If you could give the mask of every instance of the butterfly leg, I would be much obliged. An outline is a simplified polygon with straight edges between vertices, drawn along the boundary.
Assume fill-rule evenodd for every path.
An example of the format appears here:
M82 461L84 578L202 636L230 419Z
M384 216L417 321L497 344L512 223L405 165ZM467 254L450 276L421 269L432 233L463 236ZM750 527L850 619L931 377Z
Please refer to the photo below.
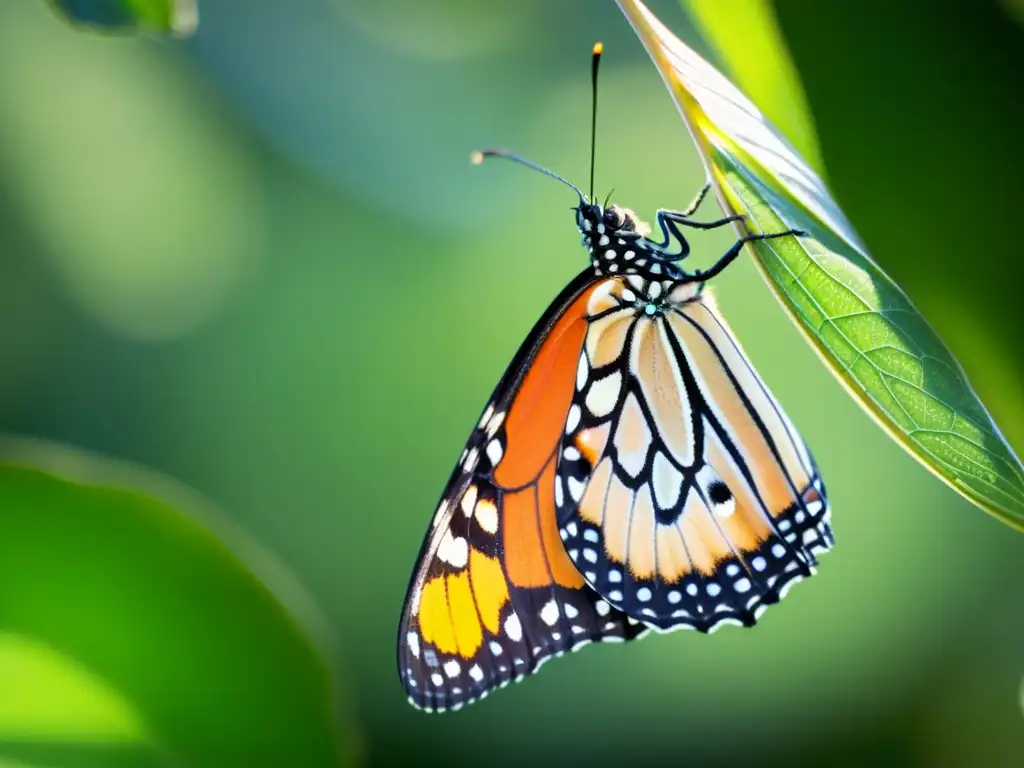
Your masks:
M741 252L744 244L750 242L773 239L792 235L797 237L807 235L803 230L790 229L785 231L776 233L764 233L749 235L739 239L712 267L705 271L696 271L693 276L696 280L705 281L717 275L725 269Z
M742 214L732 215L710 222L695 222L689 219L698 209L706 197L711 188L711 183L707 181L687 208L682 211L659 210L657 216L664 233L666 221L700 229L713 229L744 218Z
M691 203L685 210L681 212L681 216L686 217L692 216L697 210L705 198L711 187L710 181L705 183L705 184L695 197Z
M679 260L686 257L690 250L687 240L677 225L681 225L692 228L706 230L714 229L735 221L743 220L744 216L739 214L729 216L709 222L695 222L688 217L699 205L710 186L706 185L697 198L686 211L672 211L663 209L657 210L656 221L661 230L663 238L662 242L655 244L658 249L664 253L666 257L672 260ZM676 253L670 255L667 251L673 239L679 244L680 250Z
M660 210L657 215L659 222L666 221L673 224L677 223L691 228L708 230L717 228L732 222L743 220L746 217L742 214L736 214L725 217L709 222L698 222L688 218L684 213L672 211Z

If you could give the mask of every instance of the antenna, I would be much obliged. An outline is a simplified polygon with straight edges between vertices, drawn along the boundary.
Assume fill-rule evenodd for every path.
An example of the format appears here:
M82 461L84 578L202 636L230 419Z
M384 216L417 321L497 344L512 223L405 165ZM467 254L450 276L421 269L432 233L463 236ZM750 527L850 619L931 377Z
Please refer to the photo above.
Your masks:
M596 42L592 50L592 92L591 151L590 176L590 198L585 197L580 189L561 176L515 153L505 149L493 148L478 150L471 153L470 159L472 164L481 165L487 157L500 157L518 163L552 178L566 185L575 191L580 199L581 205L586 201L593 199L595 162L596 131L597 87L597 78L600 59L603 52L603 46L602 42Z
M578 188L566 179L551 171L517 154L505 149L492 148L472 152L470 157L471 163L475 165L481 165L487 157L500 157L523 165L550 177L564 184L574 190L580 198L581 203L586 199Z
M590 198L593 199L594 189L595 162L596 152L596 123L597 101L597 82L600 59L603 52L603 43L598 42L593 46L592 55L592 116L590 178Z

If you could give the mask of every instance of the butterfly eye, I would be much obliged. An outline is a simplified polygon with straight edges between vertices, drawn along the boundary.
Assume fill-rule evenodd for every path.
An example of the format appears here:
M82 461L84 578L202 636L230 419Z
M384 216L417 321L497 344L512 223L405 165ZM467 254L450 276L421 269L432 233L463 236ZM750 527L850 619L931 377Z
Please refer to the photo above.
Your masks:
M603 218L606 225L613 228L617 228L621 226L623 222L621 214L617 211L613 209L607 209L604 213Z

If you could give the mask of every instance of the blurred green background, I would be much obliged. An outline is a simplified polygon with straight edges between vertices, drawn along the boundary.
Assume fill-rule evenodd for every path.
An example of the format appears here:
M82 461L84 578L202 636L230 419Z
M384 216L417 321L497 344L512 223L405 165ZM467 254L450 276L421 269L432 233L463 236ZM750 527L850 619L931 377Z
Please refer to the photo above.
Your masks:
M583 184L587 174L589 120L588 51L597 38L606 43L598 137L597 187L649 219L657 207L683 207L704 181L697 157L652 65L613 4L578 0L492 4L447 0L217 0L201 4L199 33L188 41L81 34L39 2L4 2L0 22L0 429L82 447L159 470L198 490L299 580L325 615L341 720L352 720L357 758L370 765L622 764L628 762L703 765L1023 765L1024 731L1019 690L1024 669L1024 538L973 508L928 474L866 417L814 356L745 259L716 280L720 304L748 352L813 449L831 495L837 544L814 579L798 587L752 631L656 636L631 645L590 648L546 666L540 675L455 715L426 716L407 705L394 668L395 631L408 578L441 489L483 402L525 334L559 288L585 265L564 188L508 165L469 166L471 148L507 145ZM69 765L16 747L48 735L20 732L0 678L0 756ZM939 302L922 278L910 292L940 327L972 327L955 302ZM687 41L713 59L676 2L652 2L650 7ZM1020 398L1020 381L994 348L987 392ZM99 736L137 730L115 704L103 702ZM704 264L730 245L732 233L716 232L692 238ZM902 211L894 205L872 213L898 234Z

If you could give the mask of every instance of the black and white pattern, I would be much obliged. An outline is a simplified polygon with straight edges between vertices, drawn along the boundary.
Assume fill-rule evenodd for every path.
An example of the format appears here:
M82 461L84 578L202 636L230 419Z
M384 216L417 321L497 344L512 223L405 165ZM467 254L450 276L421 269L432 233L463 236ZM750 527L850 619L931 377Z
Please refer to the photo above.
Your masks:
M779 600L793 583L814 573L817 554L833 545L824 488L807 447L748 361L698 279L688 277L672 264L661 262L665 246L609 226L609 218L595 215L580 225L596 271L606 278L590 298L590 330L579 360L575 396L567 417L555 488L560 534L568 553L588 582L616 607L659 630L686 627L708 632L726 622L752 626L766 606ZM610 221L624 221L617 211Z

